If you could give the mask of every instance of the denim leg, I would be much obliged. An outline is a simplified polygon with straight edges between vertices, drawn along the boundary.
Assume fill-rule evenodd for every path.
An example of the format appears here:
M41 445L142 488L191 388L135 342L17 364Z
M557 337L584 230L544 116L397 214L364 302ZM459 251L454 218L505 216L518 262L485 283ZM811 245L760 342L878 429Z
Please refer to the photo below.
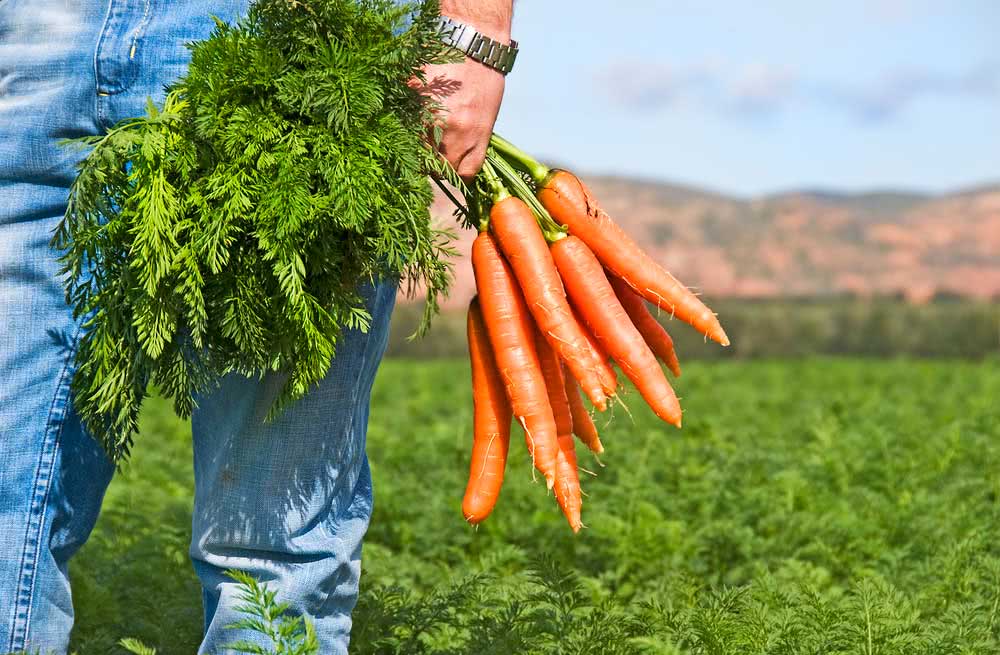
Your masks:
M221 652L221 645L240 639L254 640L251 634L225 628L240 617L237 586L223 573L228 569L240 569L267 583L294 612L312 618L324 654L346 653L351 623L350 614L357 600L362 539L368 527L372 500L371 478L365 448L370 391L388 336L388 324L396 293L395 283L381 283L364 290L374 320L367 334L349 330L340 342L330 372L320 385L269 423L263 420L283 381L273 374L257 381L234 375L226 378L217 391L201 399L193 421L196 488L191 556L204 588L206 635L200 653Z
M28 649L64 653L73 619L67 572L68 560L89 536L113 468L79 423L67 391L79 327L64 302L55 253L48 247L49 236L65 209L66 196L80 153L57 146L58 139L97 134L118 120L143 113L146 96L162 102L164 86L183 72L189 56L183 44L209 35L212 14L231 22L244 12L250 0L0 0L0 653ZM371 511L371 485L364 445L370 387L385 344L396 285L386 283L366 290L375 320L368 334L346 334L327 380L273 423L263 424L263 416L282 382L275 375L256 382L232 376L204 400L195 418L197 490L192 554L206 591L206 637L202 652L212 652L228 641L250 637L223 631L237 617L233 586L220 573L228 567L242 568L271 583L295 610L313 617L326 652L345 652L360 569L360 544Z
M65 303L55 254L48 246L52 231L65 209L66 195L79 154L57 146L60 138L94 133L97 128L93 110L93 75L84 53L92 50L92 26L100 20L100 9L89 3L9 0L0 3L0 652L31 650L65 653L73 620L67 563L90 534L113 469L100 447L83 431L68 398L78 327Z
M150 0L0 0L0 654L18 650L65 653L73 620L67 562L89 536L114 469L96 442L83 430L70 402L69 386L79 327L64 299L56 253L48 247L51 234L65 210L67 194L82 152L58 145L60 139L98 134L113 121L142 113L147 95L162 101L162 86L184 71L188 55L183 43L208 36L211 12L230 20L245 10L247 1L203 0L173 3Z
M97 443L85 433L69 402L69 382L72 372L71 362L77 329L63 301L61 289L55 277L55 262L46 245L53 220L34 220L0 226L0 372L0 513L0 653L36 648L62 654L67 648L73 615L67 565L70 558L82 545L93 528L113 467Z

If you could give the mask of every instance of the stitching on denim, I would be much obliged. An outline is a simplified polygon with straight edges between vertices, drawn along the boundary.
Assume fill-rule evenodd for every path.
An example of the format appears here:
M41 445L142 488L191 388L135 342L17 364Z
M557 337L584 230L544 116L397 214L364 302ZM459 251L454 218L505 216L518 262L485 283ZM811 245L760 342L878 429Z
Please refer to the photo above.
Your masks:
M148 23L150 18L150 14L151 0L145 0L145 3L143 16L139 24L135 30L130 50L130 60L133 58L131 53L135 52L138 46L138 41L143 34L144 30Z
M34 556L37 563L41 547L45 517L47 509L54 478L54 470L63 431L68 413L68 406L70 401L68 385L63 383L66 378L65 373L68 369L68 362L60 382L65 393L62 398L61 411L56 427L52 450L52 456L49 464L48 481L45 487L45 493L42 501L41 512L42 520L39 525L38 531L39 535L36 541L36 547ZM29 605L26 620L26 625L30 623L32 606ZM30 592L33 596L36 576L32 576L32 582ZM49 424L54 420L50 414ZM51 430L51 425L46 430ZM36 563L35 572L38 568Z
M95 45L93 61L95 88L95 106L98 122L99 129L103 126L104 120L104 108L101 99L101 78L99 61L101 49L109 30L114 0L108 0L108 5L104 19L102 22L97 41Z
M69 395L67 377L76 349L81 329L78 325L72 341L74 347L69 349L61 371L45 423L45 437L34 479L32 504L29 509L29 518L25 533L25 542L18 573L19 578L14 603L14 613L9 650L13 652L24 650L33 607L32 603L45 522L45 516L58 448L68 412ZM38 503L39 479L46 455L52 455L48 465L47 477L37 514L39 518L37 528L32 525ZM36 541L31 563L31 572L26 574L28 552L32 532L35 532ZM57 405L60 398L64 399L61 416L57 419ZM50 448L46 448L49 437L52 433L54 420L57 422ZM18 615L23 609L25 613L23 621L18 621ZM27 603L22 603L22 597L27 592ZM27 589L23 589L27 579Z

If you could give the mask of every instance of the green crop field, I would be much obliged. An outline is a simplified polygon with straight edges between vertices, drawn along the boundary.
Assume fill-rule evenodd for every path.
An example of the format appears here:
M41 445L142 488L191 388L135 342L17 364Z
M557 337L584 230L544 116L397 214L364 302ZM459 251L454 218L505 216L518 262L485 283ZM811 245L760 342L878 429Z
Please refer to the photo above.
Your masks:
M363 592L355 617L354 653L436 653L947 654L1000 653L1000 367L997 362L814 359L795 361L734 361L688 365L677 387L686 410L682 432L659 424L633 395L624 397L634 413L599 419L607 452L600 464L580 450L585 481L584 530L574 537L531 469L518 432L499 506L478 531L463 523L459 510L469 451L471 407L467 365L461 361L386 361L375 391L368 447L376 483L376 511L365 548ZM138 637L162 655L195 653L201 626L200 590L186 557L192 485L188 429L155 400L148 406L135 457L111 487L97 530L72 567L78 623L72 647L82 655L117 653L120 637Z

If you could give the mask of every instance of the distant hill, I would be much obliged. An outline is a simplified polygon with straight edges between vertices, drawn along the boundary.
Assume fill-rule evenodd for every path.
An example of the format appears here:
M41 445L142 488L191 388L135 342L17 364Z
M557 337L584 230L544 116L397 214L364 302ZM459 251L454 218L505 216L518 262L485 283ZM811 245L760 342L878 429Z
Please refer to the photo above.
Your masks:
M939 195L890 190L853 194L822 190L802 190L746 199L680 185L610 176L592 176L585 179L610 215L682 281L711 297L775 297L853 295L899 295L917 303L941 294L982 299L1000 298L1000 183ZM457 284L449 304L465 304L475 290L470 266L467 259L456 263ZM450 204L441 196L433 208L443 221L450 221ZM466 256L474 234L465 233L457 246Z

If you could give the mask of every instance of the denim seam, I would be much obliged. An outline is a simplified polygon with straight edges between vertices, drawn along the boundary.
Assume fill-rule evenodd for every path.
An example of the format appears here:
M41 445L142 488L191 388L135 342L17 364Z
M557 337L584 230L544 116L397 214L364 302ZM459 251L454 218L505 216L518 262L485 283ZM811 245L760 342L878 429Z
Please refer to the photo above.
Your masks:
M68 352L61 371L46 420L45 434L33 485L33 496L29 512L29 518L25 533L25 543L20 562L18 586L15 596L14 613L9 650L13 652L24 651L31 618L34 587L38 569L40 551L42 544L46 512L58 448L67 414L68 396L67 374L76 350L75 346ZM79 337L79 326L71 343L76 344ZM44 481L40 482L43 470L47 465ZM35 539L33 554L31 540L33 531ZM23 620L18 619L21 612L25 612Z
M113 11L114 0L108 0L108 5L94 49L93 61L95 89L95 107L99 129L104 128L104 111L105 107L102 101L101 88L101 75L99 62L101 49L106 37L108 33Z
M144 12L138 27L135 29L130 50L130 60L134 59L134 53L137 52L139 38L141 38L150 18L151 0L145 0Z

